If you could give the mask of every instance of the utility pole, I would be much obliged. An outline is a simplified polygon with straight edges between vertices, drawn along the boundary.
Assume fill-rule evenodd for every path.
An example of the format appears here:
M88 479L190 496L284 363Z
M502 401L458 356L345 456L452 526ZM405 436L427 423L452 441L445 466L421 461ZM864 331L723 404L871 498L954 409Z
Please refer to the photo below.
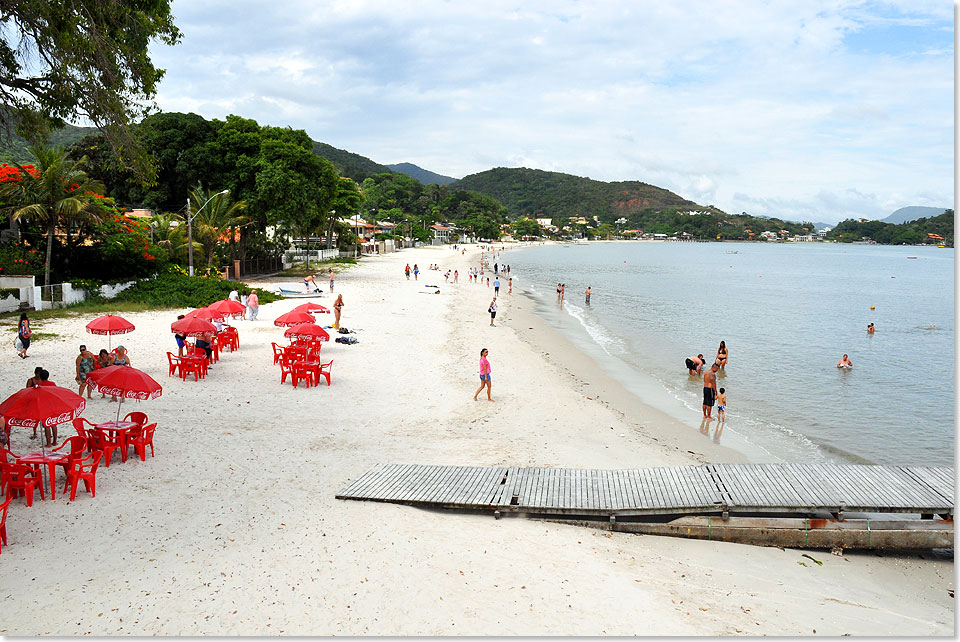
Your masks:
M189 276L194 277L194 253L192 231L192 219L190 211L190 200L188 196L186 208L186 215L188 227L188 254Z

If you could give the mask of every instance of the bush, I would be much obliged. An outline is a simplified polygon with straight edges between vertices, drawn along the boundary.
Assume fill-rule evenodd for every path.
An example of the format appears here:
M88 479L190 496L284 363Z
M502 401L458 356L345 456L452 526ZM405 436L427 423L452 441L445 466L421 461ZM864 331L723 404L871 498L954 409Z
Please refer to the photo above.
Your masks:
M33 275L42 275L44 271L44 254L28 248L20 243L7 243L0 246L0 276Z
M242 284L223 280L219 278L202 276L189 277L182 273L182 269L171 268L149 280L144 280L118 294L113 301L140 303L158 307L202 307L228 297L230 292L236 287L240 289L250 289ZM258 297L261 304L270 303L278 298L270 292L258 289Z

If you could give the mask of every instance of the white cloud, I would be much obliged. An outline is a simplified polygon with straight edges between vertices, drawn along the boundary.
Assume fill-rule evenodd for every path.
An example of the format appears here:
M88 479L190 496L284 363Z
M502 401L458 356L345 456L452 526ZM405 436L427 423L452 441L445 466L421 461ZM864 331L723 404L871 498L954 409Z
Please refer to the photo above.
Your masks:
M686 197L733 211L767 208L796 219L820 207L881 217L900 206L952 201L952 13L940 3L799 2L766 4L732 2L624 3L619 2L485 3L308 2L296 0L280 5L246 2L175 3L174 10L185 36L182 46L154 49L157 63L168 70L157 100L164 110L193 110L209 118L235 113L263 122L304 128L313 138L386 162L407 160L442 174L460 176L492 167L523 165L610 180L641 180L672 189ZM908 55L883 38L869 39L870 29L901 29L924 30L924 50ZM848 50L845 37L864 37L870 52Z

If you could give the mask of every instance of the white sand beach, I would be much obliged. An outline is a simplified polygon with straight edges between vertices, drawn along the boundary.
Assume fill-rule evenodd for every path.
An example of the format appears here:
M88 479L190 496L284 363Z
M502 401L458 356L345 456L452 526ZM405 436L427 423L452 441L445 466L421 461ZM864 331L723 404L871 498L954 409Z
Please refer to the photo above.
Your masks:
M138 329L112 341L127 346L133 363L162 383L162 398L124 405L124 411L141 410L157 423L156 457L116 462L98 472L96 499L81 491L75 501L13 501L7 521L8 544L0 555L0 634L5 635L835 635L954 635L954 561L931 554L807 551L822 567L800 556L804 551L616 533L526 519L427 510L383 503L335 500L335 493L377 463L398 463L618 468L744 461L744 456L703 437L694 429L642 404L531 313L529 300L502 284L496 328L488 325L492 286L467 284L466 270L478 262L479 248L470 245L466 255L438 246L364 258L358 266L337 273L335 292L344 296L342 326L356 330L357 345L324 344L323 361L334 359L331 387L293 389L272 363L271 341L285 342L273 319L304 301L288 299L261 307L258 322L239 321L240 351L225 354L200 383L167 377L166 351L176 349L169 327L177 312L124 314ZM0 381L7 395L19 388L37 365L48 368L55 383L72 386L78 344L106 348L106 339L85 333L86 317L35 323L34 329L60 337L35 341L25 362L15 357L11 339ZM494 402L473 399L482 347L490 349ZM114 417L116 406L95 394L83 416L97 422ZM11 449L19 454L38 448L26 429L14 429ZM442 273L425 269L431 263L460 271L460 284L445 284ZM420 281L404 279L403 265L420 265ZM427 294L426 284L440 285L440 295Z

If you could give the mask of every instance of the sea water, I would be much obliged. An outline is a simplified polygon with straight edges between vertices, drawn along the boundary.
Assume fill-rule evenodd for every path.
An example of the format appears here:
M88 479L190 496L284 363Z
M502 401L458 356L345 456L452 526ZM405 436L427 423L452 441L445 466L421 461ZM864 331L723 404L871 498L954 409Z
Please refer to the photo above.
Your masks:
M696 243L643 241L536 246L503 252L497 262L510 264L515 289L535 300L534 312L558 329L646 403L675 416L712 439L748 453L755 460L768 461L951 465L954 458L954 250L940 248L796 243ZM713 364L721 339L729 349L729 363L717 380L726 390L728 405L725 425L701 424L702 379L687 374L684 358L701 353ZM835 367L845 352L855 366L849 370ZM565 303L556 302L556 284L566 284ZM592 287L591 304L584 303L586 286ZM865 332L872 321L877 332Z

